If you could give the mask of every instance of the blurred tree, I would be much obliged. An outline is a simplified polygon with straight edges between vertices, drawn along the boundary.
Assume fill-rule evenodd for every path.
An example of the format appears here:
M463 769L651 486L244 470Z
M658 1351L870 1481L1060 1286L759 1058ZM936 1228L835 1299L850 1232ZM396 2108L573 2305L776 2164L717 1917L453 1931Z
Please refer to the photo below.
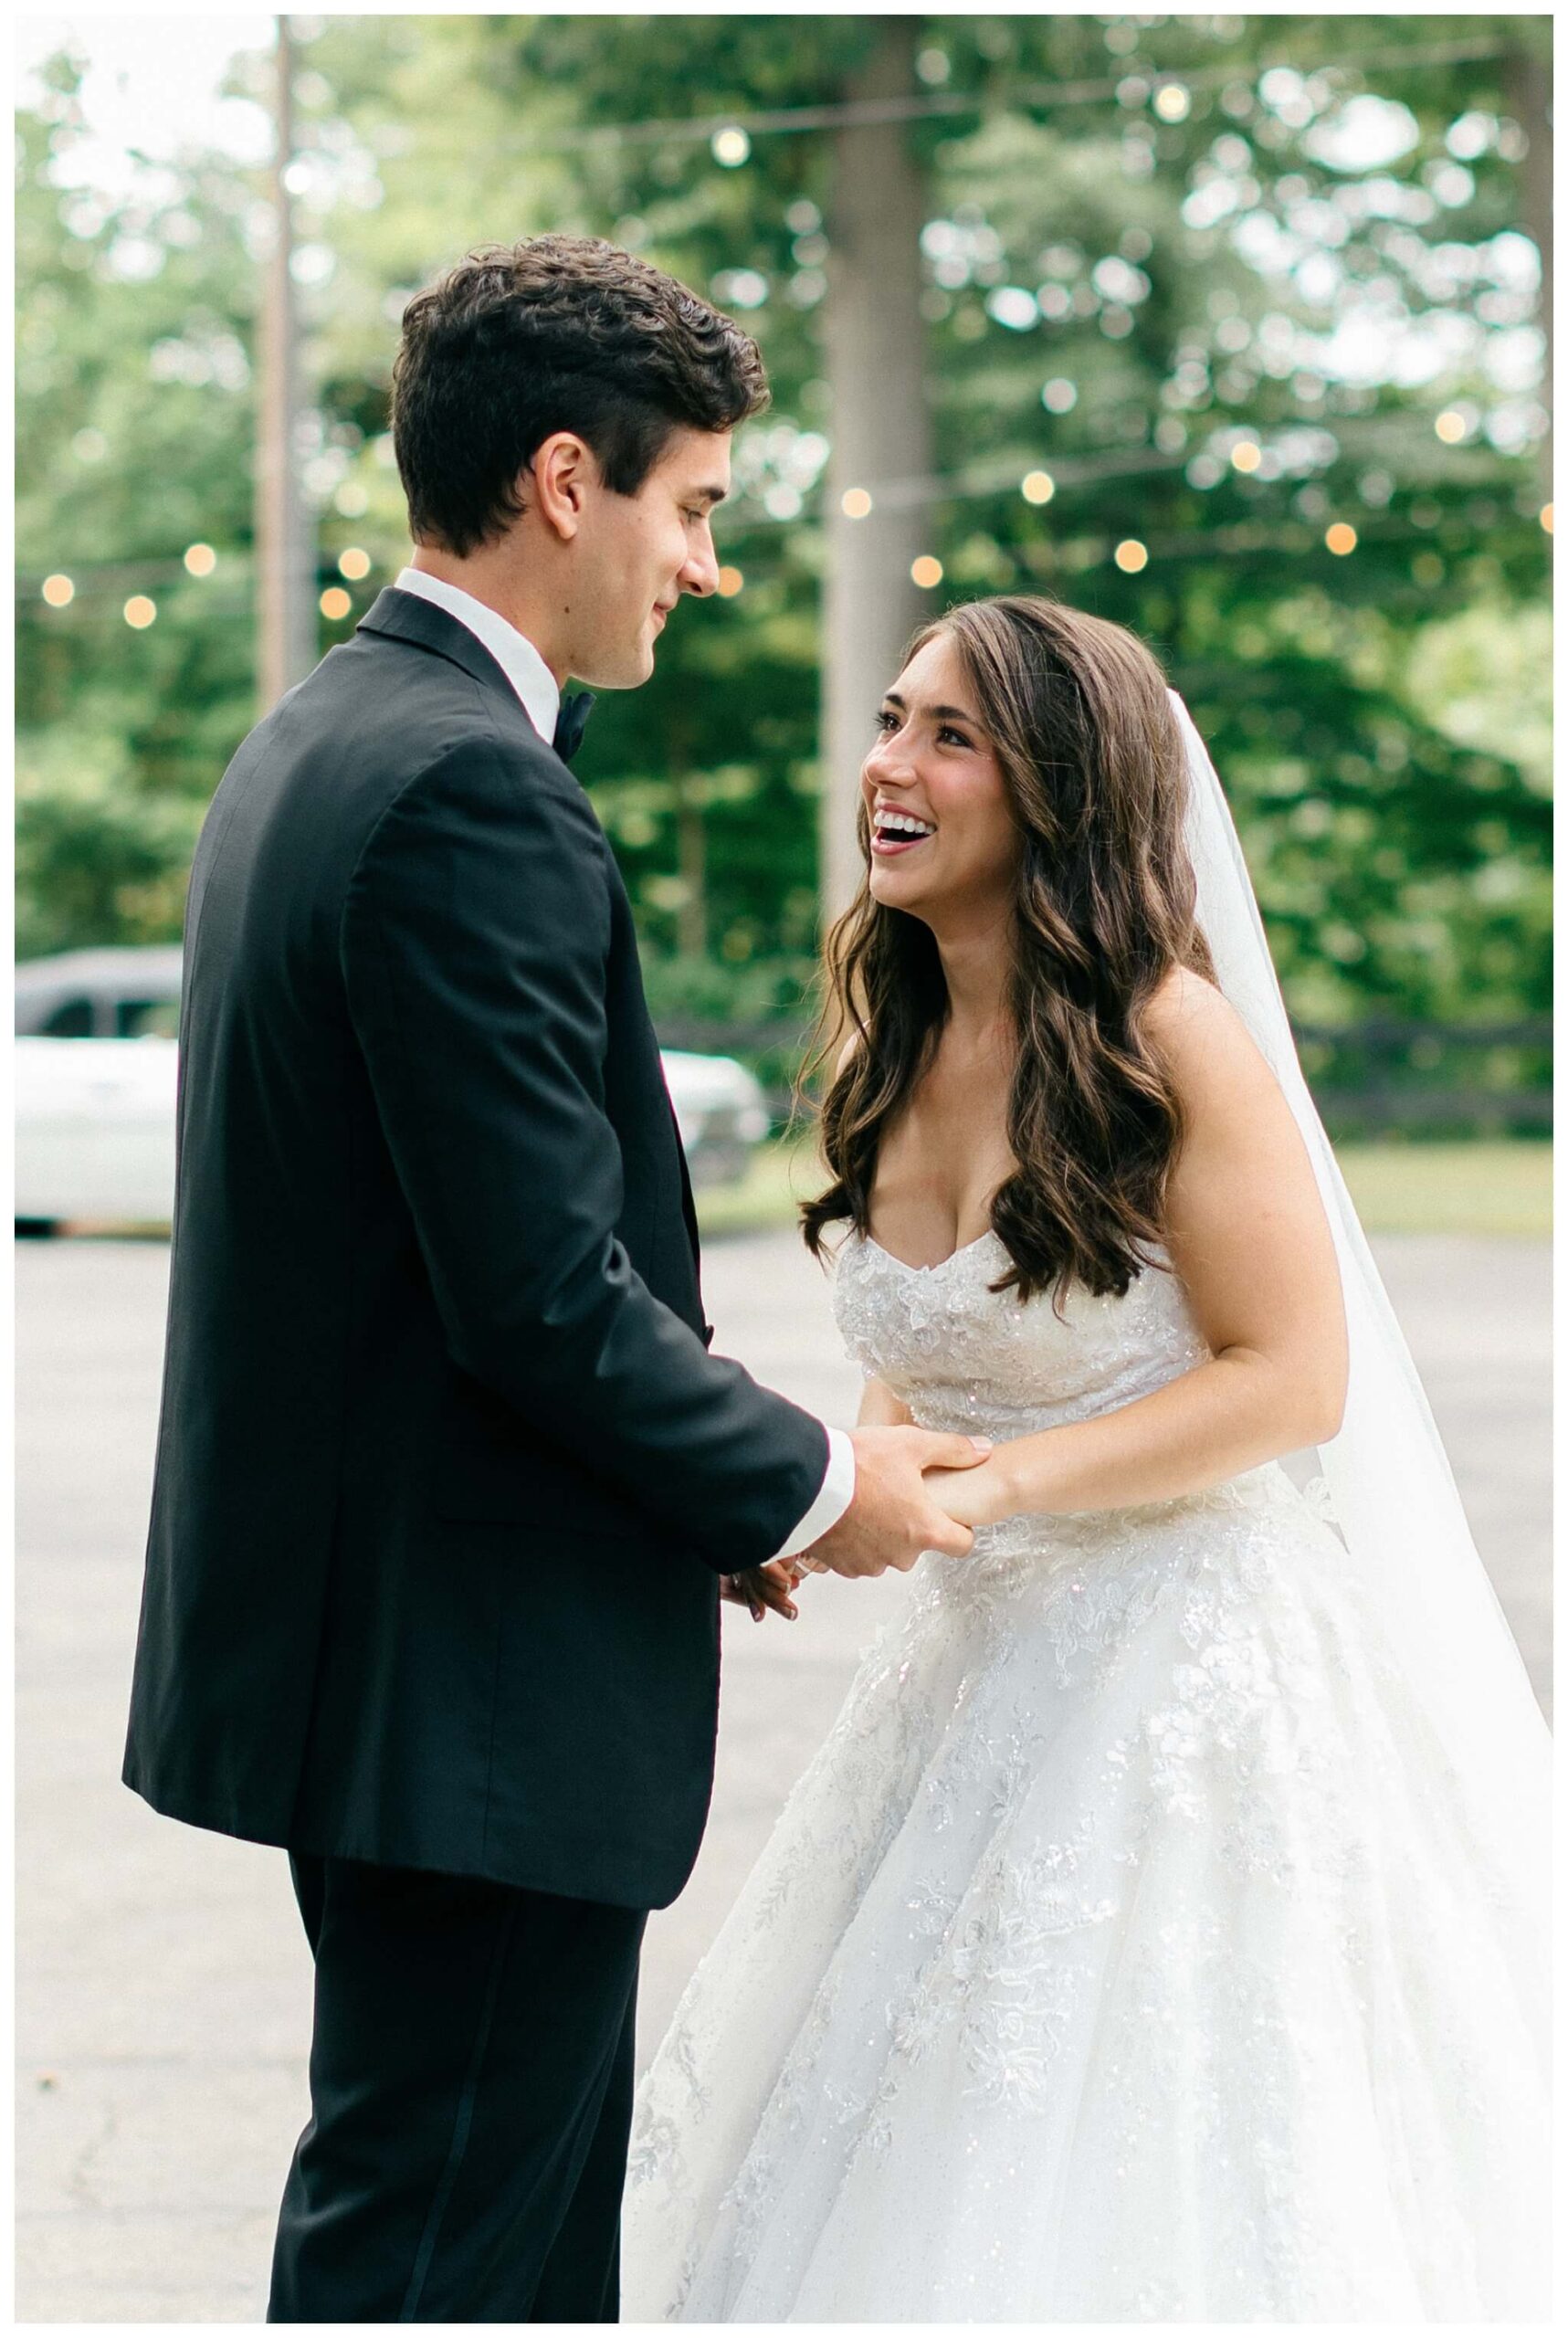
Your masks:
M161 940L178 930L192 842L218 772L252 715L252 655L248 608L250 330L254 267L247 241L247 194L230 167L200 157L187 170L142 173L134 193L116 199L82 182L72 166L83 137L77 69L62 58L47 71L41 101L18 114L16 545L20 565L17 776L18 947L26 953L96 941ZM192 574L182 557L192 543L218 548L210 573Z

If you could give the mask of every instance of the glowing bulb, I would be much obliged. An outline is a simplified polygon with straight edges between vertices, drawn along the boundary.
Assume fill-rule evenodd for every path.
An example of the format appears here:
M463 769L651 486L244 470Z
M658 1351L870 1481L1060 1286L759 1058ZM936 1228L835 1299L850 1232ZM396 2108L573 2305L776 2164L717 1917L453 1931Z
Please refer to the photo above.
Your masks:
M58 608L68 606L74 597L76 589L72 578L61 573L55 573L47 577L41 586L42 597L48 606Z
M873 500L868 491L859 488L852 488L842 496L841 508L844 515L853 520L862 519L869 514L873 507Z
M1055 481L1049 473L1041 469L1027 473L1021 483L1020 491L1026 501L1037 506L1043 506L1051 500L1056 491Z
M154 621L157 614L156 606L151 598L142 595L132 595L125 603L122 614L127 624L136 630L147 629Z
M361 581L369 574L372 564L370 554L357 547L349 547L339 555L338 564L340 573L350 581Z
M1340 556L1347 555L1355 550L1358 541L1357 531L1351 524L1342 521L1331 524L1325 532L1324 542L1331 553Z
M321 595L319 605L321 615L331 622L341 621L349 615L353 606L351 595L340 587L328 587Z
M910 573L912 582L921 589L931 589L941 584L944 574L942 563L932 555L920 555L912 563Z
M1149 556L1146 546L1137 539L1127 539L1117 544L1113 557L1118 567L1127 574L1138 574L1146 566Z
M214 548L204 542L197 542L188 546L184 555L184 564L187 572L195 577L205 577L210 575L216 568L217 556Z

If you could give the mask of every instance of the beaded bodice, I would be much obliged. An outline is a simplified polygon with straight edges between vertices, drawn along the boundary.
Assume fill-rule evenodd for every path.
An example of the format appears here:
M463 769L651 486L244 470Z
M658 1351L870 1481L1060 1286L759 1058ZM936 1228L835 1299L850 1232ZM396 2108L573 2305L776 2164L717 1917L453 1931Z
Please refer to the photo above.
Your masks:
M1000 1237L989 1231L931 1269L911 1268L870 1239L851 1235L838 1254L833 1302L840 1335L858 1362L906 1403L919 1426L987 1435L999 1441L1121 1407L1201 1362L1210 1353L1163 1249L1122 1295L1094 1296L1077 1286L1063 1298L1059 1317L1048 1294L1023 1302L1015 1290L991 1290L1009 1262Z
M1121 1408L1204 1362L1211 1354L1164 1248L1152 1247L1152 1260L1123 1294L1094 1295L1075 1285L1062 1299L1059 1316L1048 1293L1023 1302L1015 1290L993 1290L1009 1258L1000 1238L989 1231L931 1269L911 1268L871 1239L851 1235L838 1251L833 1298L837 1322L850 1354L907 1405L918 1427L988 1436L998 1443ZM1195 1528L1204 1550L1218 1522L1302 1502L1280 1465L1270 1461L1196 1493L1151 1502L1065 1514L1023 1513L977 1531L972 1554L962 1568L941 1567L930 1582L933 1595L972 1596L1055 1576L1063 1562L1092 1558L1121 1574L1135 1568L1154 1576L1168 1572L1172 1533Z

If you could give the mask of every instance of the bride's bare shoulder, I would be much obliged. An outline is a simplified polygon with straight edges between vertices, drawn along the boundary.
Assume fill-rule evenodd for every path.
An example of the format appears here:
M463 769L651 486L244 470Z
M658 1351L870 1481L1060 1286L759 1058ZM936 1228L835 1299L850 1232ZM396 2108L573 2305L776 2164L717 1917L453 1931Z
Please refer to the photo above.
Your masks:
M1144 1006L1144 1034L1159 1051L1177 1086L1190 1096L1195 1091L1215 1101L1228 1092L1242 1097L1256 1092L1259 1084L1275 1085L1272 1073L1241 1016L1215 983L1193 968L1179 966L1169 969Z

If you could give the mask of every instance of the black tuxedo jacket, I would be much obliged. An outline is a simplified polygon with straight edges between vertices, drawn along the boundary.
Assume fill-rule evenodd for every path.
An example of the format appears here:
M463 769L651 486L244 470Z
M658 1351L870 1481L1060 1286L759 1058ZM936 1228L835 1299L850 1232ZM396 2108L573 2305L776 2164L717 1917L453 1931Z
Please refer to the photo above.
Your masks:
M533 727L498 664L456 618L395 590L245 741L215 796L195 857L187 915L172 1289L154 1490L124 1778L157 1809L193 1823L300 1850L466 1874L634 1907L667 1904L690 1871L710 1795L718 1681L718 1574L767 1559L815 1499L827 1461L822 1425L706 1351L689 1185L641 985L628 901L588 797Z

